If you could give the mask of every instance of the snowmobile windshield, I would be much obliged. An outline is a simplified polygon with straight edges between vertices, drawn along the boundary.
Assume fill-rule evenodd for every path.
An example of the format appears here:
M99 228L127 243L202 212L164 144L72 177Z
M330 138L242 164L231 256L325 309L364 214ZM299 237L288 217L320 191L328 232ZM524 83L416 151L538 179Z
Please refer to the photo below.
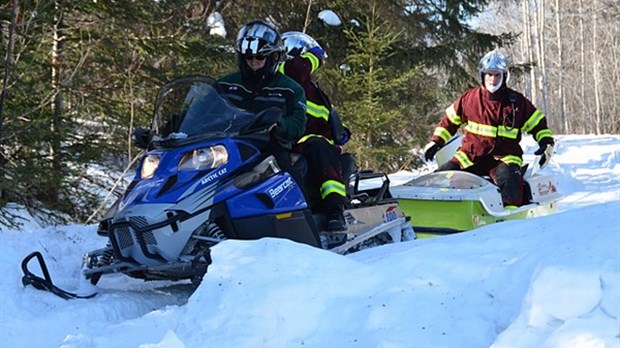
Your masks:
M467 172L459 171L442 171L440 172L436 172L421 176L404 184L404 186L429 187L443 189L474 189L492 184L483 178Z
M235 137L244 129L249 128L257 118L256 114L232 106L218 93L215 80L202 76L191 76L177 79L164 85L159 91L156 100L152 128L154 133L153 140L156 145L165 146L179 146L211 138Z

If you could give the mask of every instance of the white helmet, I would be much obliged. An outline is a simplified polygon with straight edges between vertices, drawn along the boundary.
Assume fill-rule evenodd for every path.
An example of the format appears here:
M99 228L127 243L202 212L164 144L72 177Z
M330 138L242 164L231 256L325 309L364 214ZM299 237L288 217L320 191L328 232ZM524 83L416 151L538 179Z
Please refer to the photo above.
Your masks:
M488 72L500 72L502 75L502 80L500 84L497 88L505 85L509 79L510 75L509 70L509 61L505 54L496 49L483 56L479 63L479 67L480 79L482 85L485 85L484 74ZM494 91L489 90L493 93Z
M310 36L304 33L296 31L291 31L282 34L282 38L286 53L287 59L297 56L299 56L317 47L320 49L313 52L317 53L318 51L319 58L323 59L327 58L327 54L318 43L317 41Z

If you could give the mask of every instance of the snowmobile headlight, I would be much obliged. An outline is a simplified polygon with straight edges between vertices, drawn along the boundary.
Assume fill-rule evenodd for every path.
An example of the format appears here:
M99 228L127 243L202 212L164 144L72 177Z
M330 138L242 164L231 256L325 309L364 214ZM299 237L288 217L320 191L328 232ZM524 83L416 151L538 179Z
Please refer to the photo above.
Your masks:
M237 177L233 183L235 187L242 189L258 182L262 181L271 176L281 171L274 157L273 156L269 156L257 165L250 171L242 174Z
M158 166L160 162L160 156L158 155L147 155L142 164L141 175L141 179L149 179L153 177L154 173Z
M196 149L185 154L181 160L178 167L178 171L191 171L211 169L224 165L228 162L228 153L226 147L222 145L216 145L208 147Z

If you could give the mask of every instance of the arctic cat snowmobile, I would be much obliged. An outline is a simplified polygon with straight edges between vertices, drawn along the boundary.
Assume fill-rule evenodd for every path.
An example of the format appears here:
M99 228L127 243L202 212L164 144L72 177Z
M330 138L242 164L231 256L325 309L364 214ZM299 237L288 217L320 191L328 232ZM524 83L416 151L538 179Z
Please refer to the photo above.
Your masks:
M415 230L418 238L425 238L469 230L486 225L507 220L522 219L549 214L555 211L557 201L561 197L555 177L550 174L543 174L534 167L528 169L526 164L522 170L524 177L524 195L528 203L518 207L504 207L499 188L487 177L482 177L463 171L447 171L435 172L420 176L404 184L391 188L392 194L397 199L402 210L411 217L411 223ZM462 136L455 136L437 153L436 158L439 165L450 159L461 144Z
M345 177L350 178L348 193L351 203L345 213L347 228L346 232L325 232L326 217L306 200L300 186L289 173L280 170L274 158L260 151L269 141L268 129L281 118L281 112L275 108L255 114L233 107L219 94L214 80L203 76L191 76L174 80L163 86L158 93L151 128L151 144L139 163L134 178L124 193L100 223L97 233L108 239L107 246L84 255L83 275L95 285L104 274L121 272L131 277L149 280L176 280L189 279L196 283L201 280L211 262L209 249L217 243L227 239L251 240L266 237L281 237L344 254L370 246L416 238L408 220L390 194L388 177L384 173L358 172L351 157L343 156L343 164L348 163ZM361 189L368 180L377 184L368 189ZM295 165L304 170L304 158L299 158ZM22 266L27 276L27 257Z

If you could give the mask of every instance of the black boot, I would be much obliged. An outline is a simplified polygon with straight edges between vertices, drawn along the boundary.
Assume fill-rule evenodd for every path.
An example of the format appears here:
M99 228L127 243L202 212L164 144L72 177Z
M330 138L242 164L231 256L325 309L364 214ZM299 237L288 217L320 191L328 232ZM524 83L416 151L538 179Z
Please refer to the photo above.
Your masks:
M346 231L347 229L346 221L344 217L344 208L340 207L333 210L327 214L327 219L326 232L339 232Z

